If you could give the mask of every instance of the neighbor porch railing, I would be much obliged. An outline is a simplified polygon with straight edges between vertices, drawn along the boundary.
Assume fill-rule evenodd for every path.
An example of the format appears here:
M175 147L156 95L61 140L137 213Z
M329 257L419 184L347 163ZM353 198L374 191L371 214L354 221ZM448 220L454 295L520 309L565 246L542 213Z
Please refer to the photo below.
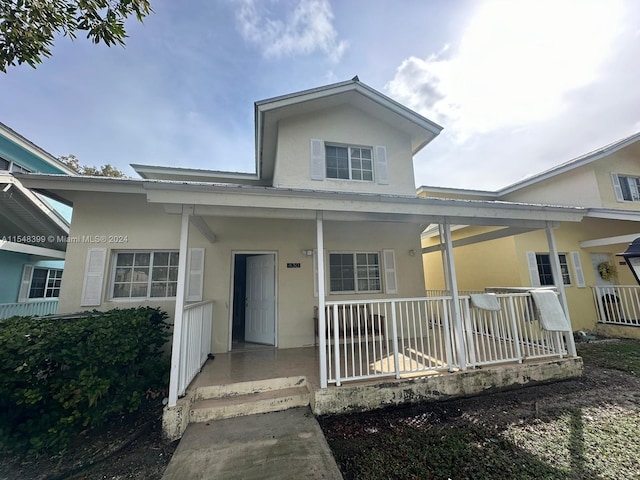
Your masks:
M178 396L184 395L187 387L199 372L206 361L211 350L211 336L213 309L213 301L204 301L191 304L185 306L183 312L182 340L180 350L178 386Z
M640 286L634 285L617 285L613 286L596 286L592 287L598 318L598 322L612 324L636 326L640 326Z
M15 316L39 316L52 315L57 313L58 303L58 298L48 298L50 299L36 300L19 303L10 303L0 304L0 319L9 318Z
M414 374L428 374L459 369L463 365L471 367L507 362L521 362L526 359L565 356L567 352L561 333L541 330L528 293L497 294L501 307L499 311L486 311L471 307L469 296L460 296L461 325L455 325L452 313L452 296L445 296L360 302L340 301L326 303L326 349L327 381L338 385L342 382L393 376L397 378Z

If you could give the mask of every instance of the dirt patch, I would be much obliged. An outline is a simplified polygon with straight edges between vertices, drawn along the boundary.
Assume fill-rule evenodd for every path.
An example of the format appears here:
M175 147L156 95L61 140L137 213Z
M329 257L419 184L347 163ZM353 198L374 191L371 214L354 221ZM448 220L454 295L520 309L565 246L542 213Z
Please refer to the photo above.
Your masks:
M576 379L499 393L443 402L428 403L349 415L322 417L319 421L345 479L408 478L557 478L568 479L599 478L640 478L640 449L631 448L628 440L640 426L640 378L623 372L586 364L584 376ZM601 432L609 428L613 433L602 443Z
M50 480L118 480L123 479L152 480L161 478L179 442L166 443L161 437L161 405L155 403L139 414L123 416L112 421L104 428L84 433L65 454L52 456L42 455L37 458L20 457L7 454L0 455L0 480L19 479Z

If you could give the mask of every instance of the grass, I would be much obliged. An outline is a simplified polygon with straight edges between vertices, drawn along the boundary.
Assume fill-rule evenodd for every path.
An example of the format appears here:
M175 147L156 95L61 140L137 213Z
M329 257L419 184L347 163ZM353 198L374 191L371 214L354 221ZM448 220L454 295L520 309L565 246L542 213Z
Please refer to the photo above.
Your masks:
M426 404L403 411L399 408L356 415L324 418L321 423L345 479L486 479L640 479L640 395L638 378L640 374L640 341L625 340L620 342L580 344L578 351L589 368L585 378L572 381L438 404ZM631 375L615 373L610 369L620 370Z
M617 342L577 344L578 353L586 364L606 368L614 369L626 372L636 376L640 376L640 341L636 340L622 340Z

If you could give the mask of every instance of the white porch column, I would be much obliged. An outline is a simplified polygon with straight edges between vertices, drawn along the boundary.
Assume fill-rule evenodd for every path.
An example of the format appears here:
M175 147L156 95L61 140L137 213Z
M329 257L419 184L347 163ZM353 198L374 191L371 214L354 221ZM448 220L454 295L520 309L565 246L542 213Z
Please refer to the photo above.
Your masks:
M555 228L550 222L546 222L546 232L549 249L550 262L555 285L560 297L560 301L567 319L571 326L571 321L564 285L557 247L553 230ZM564 332L564 335L569 355L573 356L577 355L572 330L568 332Z
M447 266L448 264L448 253L446 248L441 248L441 257L443 265L443 269L445 285L445 289L451 292L451 281ZM440 244L444 246L445 242L445 238L443 226L442 224L438 224Z
M178 274L175 305L172 344L171 364L169 390L168 406L171 407L176 405L178 397L179 382L180 374L181 347L183 330L183 318L185 294L186 275L186 271L188 248L188 240L190 216L193 212L193 207L189 207L183 206L181 221Z
M464 337L462 327L462 318L457 283L454 260L450 225L448 220L445 220L445 224L441 225L441 230L445 244L446 262L446 275L449 279L450 284L449 287L452 300L452 304L451 309L453 317L454 329L454 335L456 339L456 346L459 365L462 370L466 370L467 366L464 344Z
M317 254L317 274L318 296L318 327L320 367L320 384L321 388L327 388L327 363L326 338L325 334L326 330L325 301L325 276L324 253L323 224L323 215L321 211L318 211L316 220L317 234L317 244L316 248Z

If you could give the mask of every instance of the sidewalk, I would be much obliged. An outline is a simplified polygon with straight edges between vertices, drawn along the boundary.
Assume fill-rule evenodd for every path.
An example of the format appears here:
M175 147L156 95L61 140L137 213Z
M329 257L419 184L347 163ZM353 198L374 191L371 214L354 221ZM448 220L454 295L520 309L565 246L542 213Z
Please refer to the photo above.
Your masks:
M318 423L309 408L305 407L276 412L201 423L194 423L189 425L163 476L163 480L244 479L321 479L342 480L341 475Z

